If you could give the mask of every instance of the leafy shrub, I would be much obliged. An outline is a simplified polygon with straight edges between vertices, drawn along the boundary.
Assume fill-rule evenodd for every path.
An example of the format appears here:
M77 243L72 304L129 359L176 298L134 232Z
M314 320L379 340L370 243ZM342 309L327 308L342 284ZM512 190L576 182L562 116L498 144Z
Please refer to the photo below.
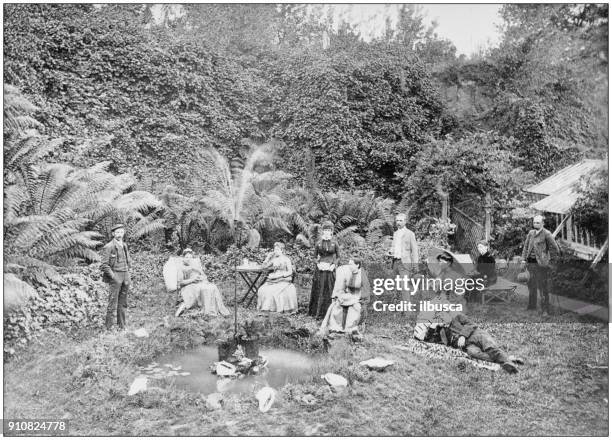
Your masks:
M551 275L552 292L559 295L583 300L589 302L606 306L608 305L608 297L609 293L608 284L609 280L608 267L606 263L607 257L604 258L595 271L590 271L589 267L592 262L575 258L571 249L565 246L555 268Z
M146 295L161 291L165 289L162 270L164 265L171 255L169 252L158 253L148 252L131 253L132 263L131 277L132 283L130 294L137 296Z
M5 351L10 351L12 347L26 345L41 329L53 328L65 331L77 326L81 327L90 325L101 326L104 322L107 293L106 287L100 279L98 265L91 265L86 267L72 268L73 272L63 274L48 282L46 286L41 286L36 289L39 296L28 299L27 303L4 316L4 333Z

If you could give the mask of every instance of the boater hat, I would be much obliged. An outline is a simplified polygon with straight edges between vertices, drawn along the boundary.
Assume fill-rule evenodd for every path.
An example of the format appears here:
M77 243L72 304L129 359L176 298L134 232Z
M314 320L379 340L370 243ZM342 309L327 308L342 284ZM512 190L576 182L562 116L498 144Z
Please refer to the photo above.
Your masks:
M450 269L455 272L459 275L465 275L466 273L464 268L458 261L457 256L450 251L435 247L430 249L427 260L427 263L429 271L436 276L439 274L441 268L440 263L441 259L445 260L452 259L450 266Z
M119 223L117 224L116 224L111 228L111 232L113 232L118 229L123 228L121 229L125 229L125 226L123 224Z

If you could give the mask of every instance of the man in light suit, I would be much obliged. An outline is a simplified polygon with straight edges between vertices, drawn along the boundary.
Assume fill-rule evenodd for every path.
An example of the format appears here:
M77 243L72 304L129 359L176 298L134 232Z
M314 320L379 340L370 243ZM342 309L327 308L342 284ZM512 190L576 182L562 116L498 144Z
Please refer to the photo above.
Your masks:
M406 227L406 215L401 213L396 216L396 223L397 229L394 233L391 248L388 253L392 258L392 268L394 280L398 274L402 280L405 274L409 277L415 274L418 268L419 258L418 246L414 232L410 230ZM402 290L402 300L410 300L410 292Z
M127 297L131 281L130 276L131 260L127 246L123 240L125 233L125 227L121 224L115 224L111 230L114 238L102 248L102 255L101 268L103 272L103 280L109 284L109 301L106 316L106 327L109 331L114 323L116 317L118 326L120 330L124 329L126 320L125 315L127 308Z

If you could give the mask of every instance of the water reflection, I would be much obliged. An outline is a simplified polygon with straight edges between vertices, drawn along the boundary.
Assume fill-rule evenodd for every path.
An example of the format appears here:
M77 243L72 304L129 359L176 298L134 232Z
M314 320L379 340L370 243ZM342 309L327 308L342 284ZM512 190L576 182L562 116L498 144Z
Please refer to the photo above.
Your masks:
M161 379L168 376L176 387L206 394L215 392L230 393L250 393L264 386L268 386L278 389L289 383L295 383L310 374L313 363L313 359L302 353L294 351L281 349L272 349L260 350L260 354L268 360L268 366L259 375L251 376L246 376L240 379L223 378L211 373L210 366L218 360L217 346L203 346L196 349L180 353L174 353L161 357L147 367L142 368L143 372L153 379Z

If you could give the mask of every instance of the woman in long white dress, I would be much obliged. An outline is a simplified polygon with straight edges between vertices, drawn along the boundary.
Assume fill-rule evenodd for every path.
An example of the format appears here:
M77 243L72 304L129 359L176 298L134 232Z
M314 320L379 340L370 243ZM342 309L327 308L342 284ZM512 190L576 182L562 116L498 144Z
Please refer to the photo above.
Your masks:
M196 306L202 307L205 315L216 316L221 315L226 316L231 314L224 304L222 296L216 285L208 281L202 269L198 259L194 258L194 254L192 250L188 248L183 251L183 259L182 266L179 270L179 281L180 291L183 301L177 310L175 316L179 316L184 311Z
M266 281L258 290L257 309L264 312L284 312L293 313L297 312L298 306L296 289L292 281L293 269L291 261L284 253L284 243L276 242L273 253L269 254L262 265L273 270L268 274Z

